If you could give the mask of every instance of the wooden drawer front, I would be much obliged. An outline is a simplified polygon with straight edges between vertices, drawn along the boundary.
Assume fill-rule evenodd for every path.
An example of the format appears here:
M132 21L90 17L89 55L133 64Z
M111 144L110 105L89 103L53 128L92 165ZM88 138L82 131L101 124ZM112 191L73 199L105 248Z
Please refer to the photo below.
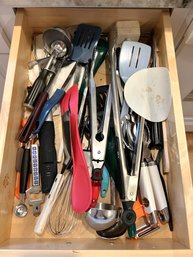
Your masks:
M7 76L5 86L0 121L2 125L0 136L0 210L0 223L1 225L0 236L1 247L6 251L21 251L25 255L25 249L29 249L32 256L39 248L49 255L52 252L47 252L49 246L49 250L61 250L59 252L67 255L80 252L81 256L88 256L87 250L100 251L98 254L105 254L105 250L109 250L108 254L114 256L113 250L118 250L122 256L142 256L144 248L148 256L157 256L159 251L159 256L182 256L186 253L189 257L193 252L189 249L193 248L193 207L192 209L193 197L192 182L187 149L183 119L179 86L178 81L170 18L168 11L139 9L99 9L63 8L58 9L54 8L47 8L43 9L33 8L27 9L18 9L16 19L10 53ZM28 84L28 78L27 63L30 59L31 53L32 38L34 33L43 31L47 28L55 26L64 27L81 23L88 23L97 25L101 27L105 33L108 33L113 23L119 20L140 20L142 34L143 33L155 31L157 43L159 51L159 58L160 64L169 68L172 84L172 106L169 117L166 123L170 160L170 171L166 179L174 226L174 231L170 232L167 226L143 240L129 240L124 237L112 242L108 240L104 240L97 238L94 232L80 223L76 231L60 240L51 236L48 231L40 238L34 235L33 230L36 220L30 212L24 219L18 219L13 215L14 199L14 191L16 175L15 172L15 158L18 145L16 138L19 129L23 111L22 103L24 98L25 89ZM99 80L104 79L104 75L99 76Z

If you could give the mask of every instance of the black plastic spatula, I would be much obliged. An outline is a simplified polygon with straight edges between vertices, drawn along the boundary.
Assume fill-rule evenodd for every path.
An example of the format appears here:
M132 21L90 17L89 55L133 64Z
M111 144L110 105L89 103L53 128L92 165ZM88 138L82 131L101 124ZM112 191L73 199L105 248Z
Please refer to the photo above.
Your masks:
M87 64L93 57L93 52L96 47L102 31L100 27L91 25L84 24L80 24L75 32L75 35L73 41L73 50L71 55L70 58L72 60L82 64Z

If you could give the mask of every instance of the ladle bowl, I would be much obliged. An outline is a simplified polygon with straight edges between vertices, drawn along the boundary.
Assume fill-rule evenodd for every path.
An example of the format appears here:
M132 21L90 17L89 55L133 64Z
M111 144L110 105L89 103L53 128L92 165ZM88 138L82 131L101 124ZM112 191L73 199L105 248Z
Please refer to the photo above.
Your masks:
M104 230L108 228L113 226L116 223L121 211L121 208L118 208L114 205L106 203L97 203L96 207L89 210L86 215L86 220L90 227L91 227L97 231L100 230Z

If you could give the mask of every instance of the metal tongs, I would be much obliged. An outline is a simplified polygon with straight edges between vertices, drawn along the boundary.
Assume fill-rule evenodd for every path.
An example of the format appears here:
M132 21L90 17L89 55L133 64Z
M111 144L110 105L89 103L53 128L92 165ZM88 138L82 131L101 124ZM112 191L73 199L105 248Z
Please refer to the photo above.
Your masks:
M90 104L91 130L91 148L92 170L92 200L91 207L95 207L99 195L102 177L102 173L104 164L105 156L106 152L107 140L109 126L111 110L112 95L111 90L111 86L109 86L109 87L106 100L103 118L100 128L98 125L97 116L97 104L96 91L96 87L93 74L94 65L94 61L91 62L89 81ZM95 54L97 53L94 53L93 61L95 58Z

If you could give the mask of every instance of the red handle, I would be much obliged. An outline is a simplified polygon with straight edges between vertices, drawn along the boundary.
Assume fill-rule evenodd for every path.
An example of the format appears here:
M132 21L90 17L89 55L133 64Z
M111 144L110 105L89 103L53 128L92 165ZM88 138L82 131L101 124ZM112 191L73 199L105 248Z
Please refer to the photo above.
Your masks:
M18 139L20 142L27 143L29 140L29 138L32 133L33 129L34 129L39 116L48 97L48 93L45 91L41 93L31 114L28 119L18 137Z
M100 192L101 185L101 181L92 181L92 199L90 207L93 208L96 206Z
M67 92L65 96L69 100L70 118L70 123L71 141L72 149L73 171L72 194L72 207L74 211L78 213L82 213L88 210L90 206L92 198L92 190L91 181L87 164L82 147L78 127L78 85L74 84ZM70 95L70 100L67 96Z

